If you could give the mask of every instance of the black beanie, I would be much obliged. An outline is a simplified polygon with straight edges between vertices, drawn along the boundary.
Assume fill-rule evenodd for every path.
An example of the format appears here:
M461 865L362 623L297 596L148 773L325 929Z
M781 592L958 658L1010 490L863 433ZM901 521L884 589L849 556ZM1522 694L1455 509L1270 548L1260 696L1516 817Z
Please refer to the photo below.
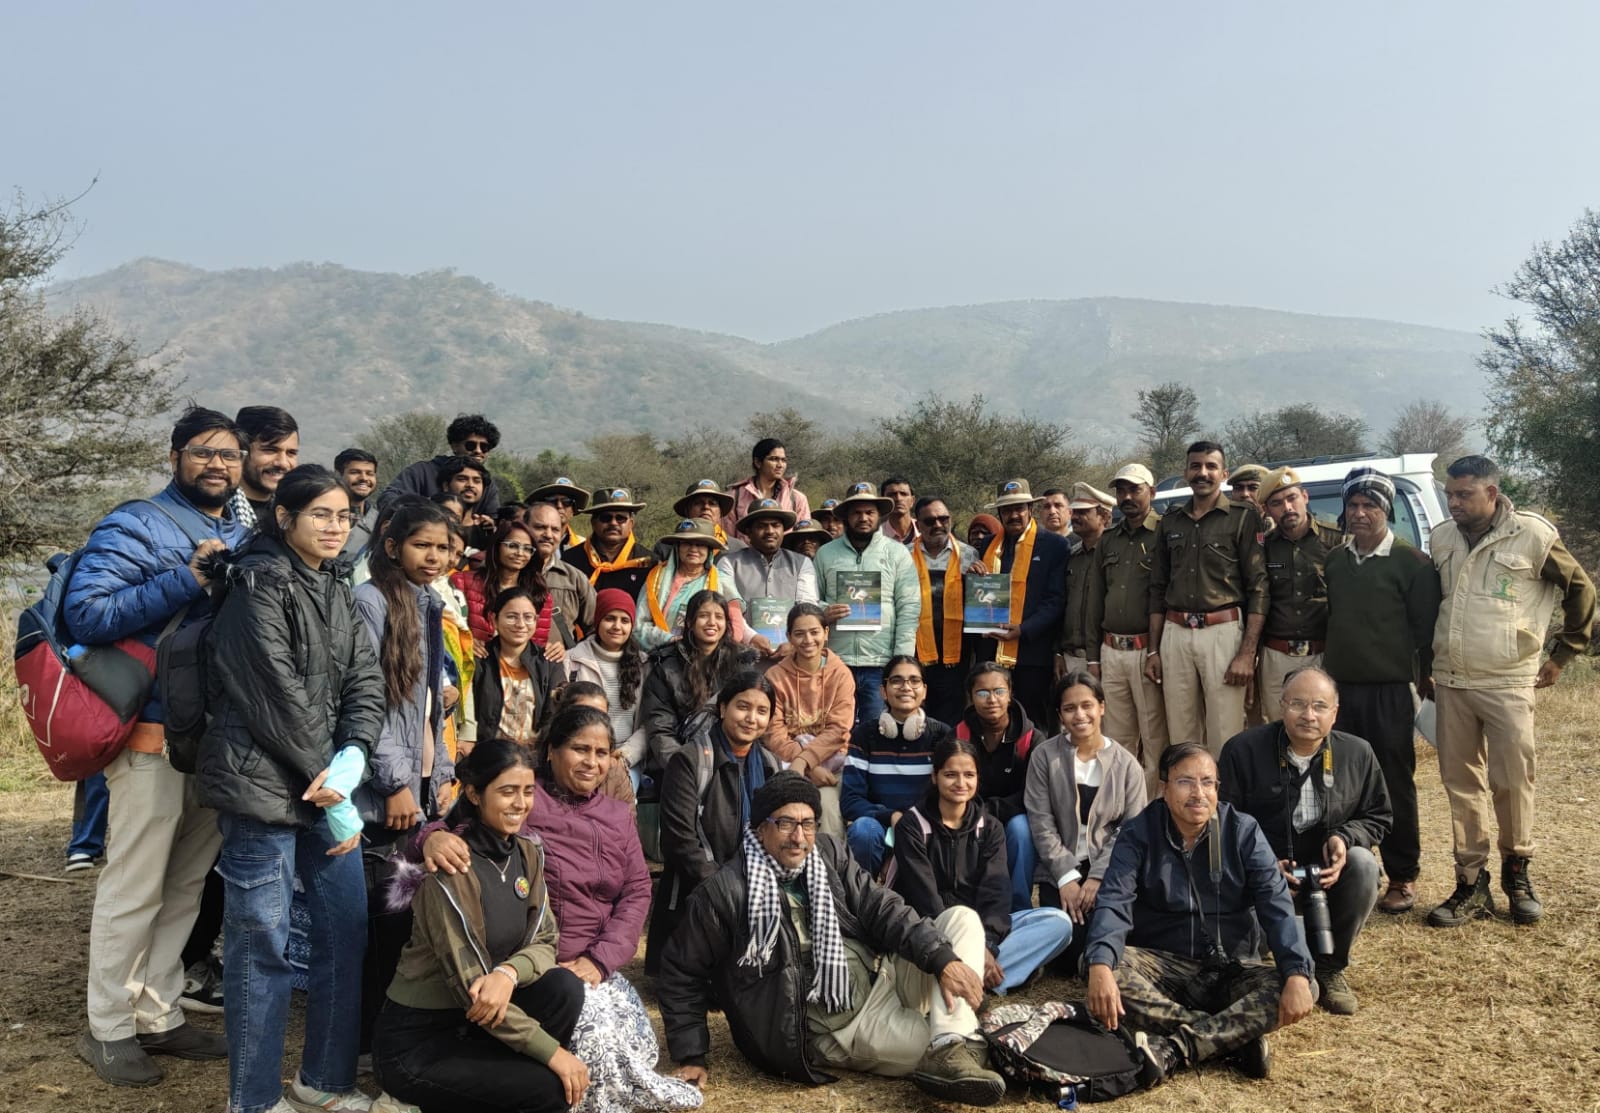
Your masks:
M810 807L814 818L820 818L821 802L819 789L804 775L784 770L772 776L754 793L750 807L749 824L755 829L775 811L791 803L801 803Z

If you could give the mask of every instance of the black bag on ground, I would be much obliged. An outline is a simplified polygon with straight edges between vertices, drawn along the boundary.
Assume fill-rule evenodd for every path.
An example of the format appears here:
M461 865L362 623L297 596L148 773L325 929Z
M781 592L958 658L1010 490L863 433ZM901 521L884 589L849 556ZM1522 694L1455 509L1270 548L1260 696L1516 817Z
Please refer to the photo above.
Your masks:
M979 1019L982 1033L989 1046L991 1067L1002 1074L1010 1087L1033 1090L1066 1108L1077 1102L1098 1102L1117 1098L1140 1089L1140 1056L1130 1042L1127 1030L1109 1031L1091 1016L1082 1002L1049 1002L1041 1005L1009 1004L992 1007Z

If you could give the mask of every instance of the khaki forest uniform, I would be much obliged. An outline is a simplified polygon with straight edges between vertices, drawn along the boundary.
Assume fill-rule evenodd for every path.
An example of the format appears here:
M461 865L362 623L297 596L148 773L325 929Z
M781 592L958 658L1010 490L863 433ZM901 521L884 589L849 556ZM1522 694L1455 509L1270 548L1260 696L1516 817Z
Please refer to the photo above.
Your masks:
M1559 601L1565 618L1551 651L1551 659L1563 666L1587 647L1595 614L1595 587L1559 539L1555 526L1534 513L1518 512L1502 494L1490 530L1472 545L1452 520L1433 532L1430 547L1441 578L1443 597L1434 637L1434 674L1438 715L1438 755L1441 777L1450 802L1454 853L1459 877L1470 884L1489 862L1488 804L1493 801L1501 858L1532 856L1535 776L1534 685L1549 622Z
M1282 692L1288 674L1299 668L1322 665L1327 633L1328 607L1325 567L1328 554L1343 543L1343 535L1336 526L1313 517L1307 532L1296 542L1275 531L1263 541L1269 592L1269 608L1261 642L1258 669L1258 706L1266 722L1279 718Z

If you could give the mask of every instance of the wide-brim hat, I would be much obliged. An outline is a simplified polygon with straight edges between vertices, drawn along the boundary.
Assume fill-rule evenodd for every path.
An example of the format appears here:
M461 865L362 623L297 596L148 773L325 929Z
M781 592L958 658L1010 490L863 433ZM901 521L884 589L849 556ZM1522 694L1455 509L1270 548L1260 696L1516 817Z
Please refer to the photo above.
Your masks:
M747 526L762 518L772 518L781 521L786 531L795 525L797 517L793 512L785 509L775 500L768 498L763 498L752 504L745 515L739 520L736 527L739 532L744 532Z
M994 504L996 509L1022 504L1032 504L1035 500L1031 493L1027 479L1016 478L1004 482L998 485L996 499Z
M714 523L706 519L694 518L683 518L676 525L672 531L661 538L659 543L669 543L675 545L686 543L701 543L719 551L726 548L725 544L716 536Z
M831 519L837 517L838 500L829 498L825 500L812 510L813 519L820 519L825 517Z
M1262 480L1257 492L1257 499L1263 507L1275 493L1292 487L1303 486L1303 480L1293 468L1286 466L1272 471Z
M718 502L724 516L732 512L735 501L734 496L722 490L713 479L701 479L687 489L684 496L673 504L674 512L685 519L689 516L688 504L691 500L707 496L714 497Z
M587 506L579 508L577 512L592 514L602 510L624 510L634 514L645 507L645 503L633 501L629 490L621 487L601 487L591 494L591 500Z
M575 511L580 511L586 507L591 497L591 492L578 486L569 478L563 476L541 486L530 492L525 501L529 505L542 502L553 496L564 495L572 499Z
M787 549L796 549L799 542L813 539L821 543L827 543L833 539L832 534L824 527L818 524L811 519L800 519L795 524L785 535L783 539L783 547Z
M877 507L880 515L886 515L893 510L893 500L879 494L875 486L869 482L862 481L851 485L843 499L839 500L831 510L836 518L845 516L852 504L871 504Z

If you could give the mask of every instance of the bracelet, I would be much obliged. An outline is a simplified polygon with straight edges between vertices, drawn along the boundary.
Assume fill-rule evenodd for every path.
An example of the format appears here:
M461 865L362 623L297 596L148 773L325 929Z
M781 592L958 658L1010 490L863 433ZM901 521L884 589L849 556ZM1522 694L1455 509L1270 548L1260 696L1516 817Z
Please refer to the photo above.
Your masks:
M505 964L501 964L493 968L492 972L498 972L508 977L512 982L514 988L519 986L519 979L514 969Z
M1145 652L1145 659L1156 656L1159 656L1159 649L1151 649Z

